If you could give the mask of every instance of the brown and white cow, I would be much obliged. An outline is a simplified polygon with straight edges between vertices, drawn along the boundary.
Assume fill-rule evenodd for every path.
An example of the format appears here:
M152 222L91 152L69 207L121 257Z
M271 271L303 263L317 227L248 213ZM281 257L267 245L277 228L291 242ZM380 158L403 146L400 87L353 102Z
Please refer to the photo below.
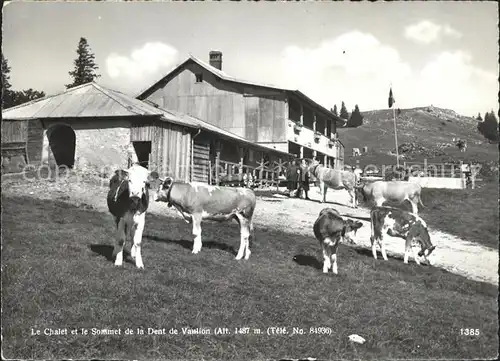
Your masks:
M309 170L312 175L319 180L320 184L319 186L321 194L321 203L326 202L326 194L328 188L337 189L346 189L351 197L351 207L356 209L357 205L355 187L359 180L359 173L361 170L350 171L333 169L325 167L316 160L306 160L309 167Z
M142 236L145 224L145 216L149 203L148 183L159 176L154 171L151 175L147 169L135 163L132 167L127 170L117 170L110 181L110 188L108 192L107 199L108 208L115 219L117 236L114 252L116 256L115 263L116 266L121 266L123 262L123 251L124 245L127 240L132 240L131 255L135 260L136 268L144 268L141 253L141 248Z
M382 206L386 201L398 203L400 204L407 200L411 203L413 213L418 215L418 204L424 206L421 200L421 187L419 184L405 181L374 181L376 182L365 183L358 187L365 201L375 203L376 206Z
M174 182L172 178L168 177L162 181L154 197L155 201L160 201L167 202L169 206L174 207L187 223L192 223L194 240L192 253L196 254L202 249L201 226L202 220L225 221L233 219L237 220L240 226L240 231L241 237L239 250L236 256L237 261L244 257L247 261L250 256L250 243L253 237L253 226L252 219L256 204L256 198L254 193L251 189L235 187L222 187L196 182L187 183L179 182Z
M426 223L422 218L415 214L410 213L397 208L387 207L374 207L371 212L370 216L371 220L371 236L372 252L375 259L377 259L377 253L376 249L377 243L380 247L384 260L388 260L383 241L384 234L405 239L406 241L404 259L404 263L408 263L409 254L412 250L416 264L420 264L419 257L424 257L428 264L430 264L429 256L435 248L431 242ZM417 254L416 247L421 247Z
M314 234L320 243L322 248L324 260L323 267L323 272L328 274L328 271L331 267L333 273L338 274L337 263L337 250L341 239L350 243L354 243L352 237L362 225L362 223L358 221L354 221L350 219L344 220L336 209L330 208L324 208L320 213L313 227Z

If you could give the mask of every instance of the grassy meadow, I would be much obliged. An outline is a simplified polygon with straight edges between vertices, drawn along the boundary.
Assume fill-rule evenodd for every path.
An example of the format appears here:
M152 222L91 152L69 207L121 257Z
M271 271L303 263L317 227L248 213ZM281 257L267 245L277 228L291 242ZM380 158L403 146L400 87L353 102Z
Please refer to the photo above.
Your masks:
M257 227L250 260L238 262L234 260L239 241L237 223L221 224L207 222L203 224L203 250L197 255L191 254L191 229L182 219L148 214L143 244L144 271L137 270L130 260L121 268L113 266L113 228L110 214L96 211L91 205L78 206L58 200L43 200L10 194L2 196L3 225L2 280L2 313L3 354L4 358L37 359L68 358L129 359L254 360L313 357L320 359L385 359L496 358L498 343L497 300L498 288L490 284L473 281L437 268L403 264L402 259L374 260L370 252L339 246L339 276L321 273L322 256L314 237L274 231L271 227ZM210 329L212 335L182 335L182 328ZM121 329L121 335L92 335L92 329ZM69 335L43 335L44 329L66 329ZM347 337L356 333L367 339L363 345L350 342ZM285 327L288 334L268 334L268 327ZM148 335L148 328L167 330L166 335ZM430 211L439 211L429 199L424 194L424 202ZM214 335L214 329L228 328L229 334ZM291 334L293 326L302 329L302 334ZM134 331L134 335L123 335L127 327ZM168 334L171 328L177 329L179 334ZM145 334L137 334L138 329L144 330Z

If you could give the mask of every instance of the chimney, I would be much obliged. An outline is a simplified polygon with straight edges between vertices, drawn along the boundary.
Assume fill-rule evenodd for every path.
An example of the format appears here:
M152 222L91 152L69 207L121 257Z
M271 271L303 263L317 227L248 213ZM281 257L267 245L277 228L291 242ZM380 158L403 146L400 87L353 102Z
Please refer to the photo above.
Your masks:
M209 54L209 64L214 67L220 70L222 70L222 52L218 51L210 51Z

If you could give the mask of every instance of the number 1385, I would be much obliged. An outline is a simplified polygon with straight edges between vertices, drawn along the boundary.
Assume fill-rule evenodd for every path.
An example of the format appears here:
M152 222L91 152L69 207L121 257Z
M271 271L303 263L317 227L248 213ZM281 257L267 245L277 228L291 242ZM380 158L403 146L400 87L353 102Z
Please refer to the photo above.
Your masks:
M480 333L479 329L467 328L461 328L460 331L460 335L469 336L479 336Z

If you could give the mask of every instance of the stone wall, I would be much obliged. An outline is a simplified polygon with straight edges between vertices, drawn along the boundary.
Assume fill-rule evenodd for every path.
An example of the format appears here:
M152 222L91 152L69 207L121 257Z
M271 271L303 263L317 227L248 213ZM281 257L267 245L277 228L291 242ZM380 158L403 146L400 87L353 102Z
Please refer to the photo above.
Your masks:
M48 145L48 138L52 129L59 124L69 125L74 130L76 138L75 153L75 168L82 170L101 172L106 168L108 174L110 170L128 167L128 158L136 156L130 141L130 122L125 120L101 120L89 121L73 120L70 122L46 122L46 129L44 140L46 151L46 160L50 160L50 148Z

